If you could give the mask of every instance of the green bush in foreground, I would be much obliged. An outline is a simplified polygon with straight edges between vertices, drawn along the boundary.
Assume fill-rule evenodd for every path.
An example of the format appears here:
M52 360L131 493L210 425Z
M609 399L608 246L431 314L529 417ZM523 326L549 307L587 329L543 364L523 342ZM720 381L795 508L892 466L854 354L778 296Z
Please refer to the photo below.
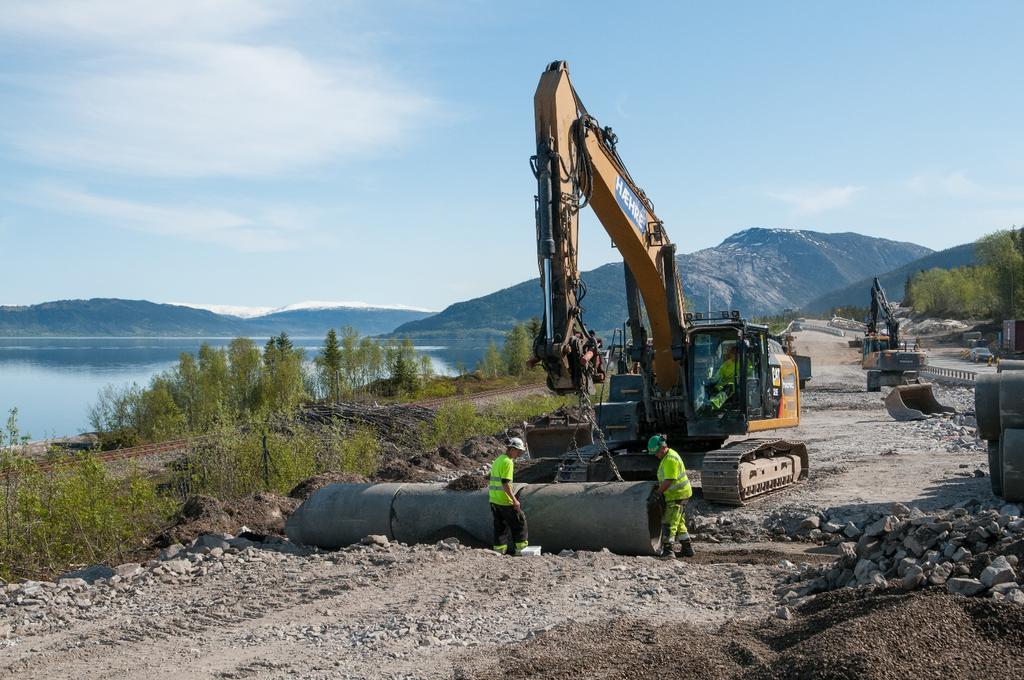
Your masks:
M158 493L155 484L134 469L122 476L113 476L92 453L79 454L73 460L51 472L43 472L32 462L16 454L11 446L19 441L15 411L11 412L0 457L0 578L48 578L72 565L124 561L148 542L149 538L166 523L174 507L172 500Z
M437 411L432 425L423 429L422 440L424 447L452 446L457 445L474 436L491 435L511 427L515 427L532 418L568 405L575 404L575 397L546 395L529 397L513 400L504 400L478 409L472 402L450 402L440 407Z
M175 466L173 486L182 497L193 494L205 494L223 498L238 498L263 490L285 494L301 481L311 476L330 471L369 475L377 469L381 448L377 435L369 428L344 429L339 426L328 427L304 425L298 421L275 425L273 429L258 425L239 427L224 424L203 440L193 445L184 460Z

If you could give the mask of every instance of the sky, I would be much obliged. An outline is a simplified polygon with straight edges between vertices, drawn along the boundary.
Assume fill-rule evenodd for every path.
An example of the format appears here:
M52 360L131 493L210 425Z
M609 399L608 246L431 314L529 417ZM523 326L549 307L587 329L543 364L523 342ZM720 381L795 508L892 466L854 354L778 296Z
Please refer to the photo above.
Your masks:
M589 2L449 0L4 0L0 5L0 304L28 304L57 299L107 297L231 305L278 306L304 300L351 300L437 309L537 276L533 205L536 184L527 162L534 149L533 92L546 63L564 58L586 109L619 136L619 151L682 253L712 246L749 226L851 231L943 249L1024 221L1024 72L1019 44L1024 2L901 2ZM581 267L587 269L618 259L592 213L582 218Z

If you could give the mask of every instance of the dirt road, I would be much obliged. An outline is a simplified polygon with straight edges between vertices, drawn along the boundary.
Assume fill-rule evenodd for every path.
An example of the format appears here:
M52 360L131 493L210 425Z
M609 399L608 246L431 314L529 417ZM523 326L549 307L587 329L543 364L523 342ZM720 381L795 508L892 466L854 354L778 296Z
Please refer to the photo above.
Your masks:
M536 673L542 677L642 677L658 668L658 648L689 656L664 677L730 677L785 648L807 657L807 648L764 643L784 634L774 588L801 563L832 559L814 542L726 542L697 544L698 559L683 562L591 552L512 559L452 544L426 546L366 545L326 554L293 546L238 543L134 568L102 587L26 588L0 596L0 675L22 678L440 678L502 675L501 659L513 658L516 674ZM694 521L769 532L773 518L822 511L860 516L895 501L925 509L977 500L993 502L983 477L985 456L958 424L896 423L885 414L880 395L863 392L864 377L844 339L817 333L800 333L797 347L814 358L814 377L804 396L802 426L785 437L805 439L811 451L811 480L799 488L736 510L693 502ZM934 597L914 606L959 621L944 599ZM940 391L939 399L969 408L970 392L960 388ZM846 620L890 610L844 604ZM963 620L992 615L990 611L963 610ZM746 630L759 630L761 642L743 641ZM907 639L906 621L895 616L892 621ZM800 644L835 621L797 637ZM572 663L583 650L589 650L586 663ZM993 632L984 644L1002 644ZM875 630L890 620L879 614Z

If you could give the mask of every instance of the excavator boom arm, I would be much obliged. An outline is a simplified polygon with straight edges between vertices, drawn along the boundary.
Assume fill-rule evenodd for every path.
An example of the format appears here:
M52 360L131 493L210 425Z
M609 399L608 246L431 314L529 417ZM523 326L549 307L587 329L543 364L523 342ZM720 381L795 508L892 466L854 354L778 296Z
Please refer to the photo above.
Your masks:
M637 293L644 303L653 341L653 368L658 386L667 391L679 382L679 366L685 354L684 329L684 299L675 261L675 247L669 240L648 199L635 183L616 152L614 135L587 113L571 84L566 62L553 62L542 75L535 96L537 153L532 162L538 182L537 207L538 258L545 304L544 323L534 346L536 358L544 363L549 375L549 386L559 392L579 391L595 369L596 348L582 320L581 300L585 293L578 266L578 212L588 204L622 255L627 271L627 296L634 343L644 341L639 309L636 304Z
M879 318L883 318L886 326L886 333L889 339L890 346L894 348L898 346L899 340L899 323L896 318L894 308L888 300L876 276L873 281L871 292L871 300L870 315L866 330L870 334L877 334Z

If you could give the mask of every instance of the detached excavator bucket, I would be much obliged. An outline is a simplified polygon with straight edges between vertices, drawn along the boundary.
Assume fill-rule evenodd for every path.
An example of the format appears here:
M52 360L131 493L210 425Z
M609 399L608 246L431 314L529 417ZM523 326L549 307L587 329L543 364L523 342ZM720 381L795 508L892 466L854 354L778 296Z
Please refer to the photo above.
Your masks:
M593 444L593 428L590 422L564 422L543 424L526 429L526 441L530 458L543 458L560 457L576 448L580 448Z
M936 400L930 382L912 385L895 386L887 396L884 401L887 411L896 421L904 421L923 420L929 415L940 413L955 413L957 409L943 405Z

